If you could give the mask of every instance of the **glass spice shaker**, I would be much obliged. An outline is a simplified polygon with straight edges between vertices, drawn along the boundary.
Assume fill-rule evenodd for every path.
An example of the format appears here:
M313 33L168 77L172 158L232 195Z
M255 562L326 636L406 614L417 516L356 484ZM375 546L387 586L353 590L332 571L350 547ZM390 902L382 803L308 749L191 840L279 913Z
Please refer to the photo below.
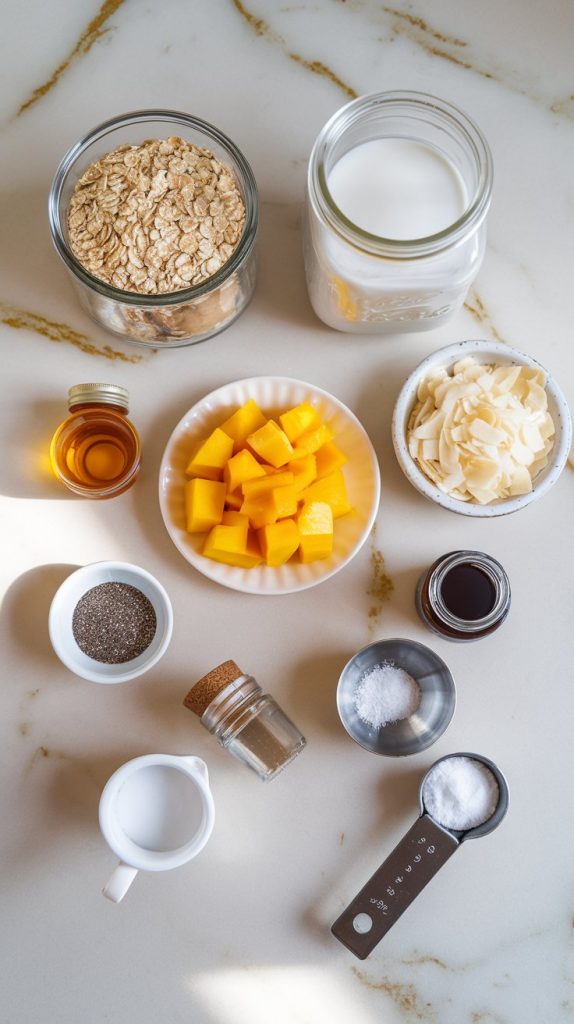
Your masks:
M68 395L68 406L70 414L58 427L51 441L50 460L55 475L70 489L81 496L102 499L120 495L133 484L139 472L141 461L141 448L138 433L128 417L129 405L129 391L120 385L97 383L85 383L70 387Z
M478 551L462 550L447 553L435 561L419 580L415 598L417 610L422 620L431 631L446 639L457 642L472 641L491 635L505 620L511 605L511 591L509 579L502 565L490 555Z
M196 683L184 699L184 705L200 717L202 725L215 736L220 744L246 765L251 768L265 781L271 780L289 764L305 746L306 740L269 694L264 694L254 678L243 673L234 661L228 660L216 667Z

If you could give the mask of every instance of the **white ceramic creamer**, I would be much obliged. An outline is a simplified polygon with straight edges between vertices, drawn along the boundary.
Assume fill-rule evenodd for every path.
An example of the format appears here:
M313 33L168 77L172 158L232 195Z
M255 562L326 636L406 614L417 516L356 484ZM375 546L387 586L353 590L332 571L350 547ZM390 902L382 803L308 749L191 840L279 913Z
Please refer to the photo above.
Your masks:
M214 807L209 785L207 767L201 759L193 756L182 757L162 754L150 754L127 762L112 775L102 792L99 811L100 826L105 839L121 861L103 890L104 895L115 903L121 901L139 870L158 871L168 870L185 864L202 850L209 838L214 825Z

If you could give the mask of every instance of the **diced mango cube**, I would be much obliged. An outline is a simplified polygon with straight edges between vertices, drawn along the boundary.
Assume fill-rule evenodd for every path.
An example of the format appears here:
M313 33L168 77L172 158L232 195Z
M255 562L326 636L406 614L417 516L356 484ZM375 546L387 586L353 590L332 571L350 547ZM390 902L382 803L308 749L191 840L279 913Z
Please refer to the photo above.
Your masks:
M245 547L247 541L249 526L249 518L237 511L228 510L223 512L221 521L221 525L228 526L232 526L240 529L243 540L243 547Z
M318 427L306 432L299 437L294 447L293 461L307 454L316 452L322 447L333 439L334 435L331 429L326 424L322 423Z
M326 502L331 506L334 518L337 518L352 510L348 500L345 479L340 469L319 480L315 481L301 493L300 497L307 503L314 501Z
M265 471L261 465L250 451L243 449L235 455L228 459L223 471L223 478L227 485L228 491L232 492L238 489L244 481L253 479L260 477L265 476Z
M307 563L315 560L327 558L333 551L333 515L331 507L327 502L317 501L312 501L304 506L297 519L297 524L300 536L299 558L302 562Z
M221 425L221 429L233 439L235 453L245 446L244 445L247 436L260 428L267 422L267 418L262 412L254 400L250 399Z
M263 558L255 535L248 536L241 525L217 525L208 533L203 550L204 555L216 561L242 568L250 568L262 562Z
M196 477L185 483L186 530L191 533L207 531L220 522L223 514L226 491L225 483Z
M335 443L331 441L329 441L316 451L316 476L319 479L341 468L348 461L347 457Z
M298 505L298 493L292 483L284 486L274 487L271 492L277 520L297 514Z
M295 552L299 545L299 532L294 519L285 519L277 523L265 526L257 531L261 551L268 566L278 566L284 564Z
M299 405L287 411L279 416L281 426L292 444L304 433L312 428L319 426L321 420L318 412L309 402L304 402Z
M248 435L247 444L262 460L277 468L286 464L293 455L293 447L285 433L273 420L269 420L263 427Z
M292 472L294 478L293 483L298 494L316 479L316 456L311 453L296 460L292 461L287 464L287 470Z
M231 457L233 449L233 441L221 428L216 428L208 438L200 446L188 464L186 470L186 475L218 481L222 479L223 470L227 460Z
M253 528L258 529L266 525L274 523L278 519L271 491L264 494L258 495L252 498L245 498L240 510L241 514L248 517L250 523Z
M247 540L246 549L234 564L244 568L251 568L261 564L263 562L263 558L257 536L254 532L250 531Z
M243 502L243 496L240 490L233 492L227 492L225 499L225 509L233 511L239 511Z
M293 484L294 480L294 476L292 472L286 470L279 473L275 472L262 478L255 480L245 481L242 486L242 490L245 498L250 498L270 493L275 487Z

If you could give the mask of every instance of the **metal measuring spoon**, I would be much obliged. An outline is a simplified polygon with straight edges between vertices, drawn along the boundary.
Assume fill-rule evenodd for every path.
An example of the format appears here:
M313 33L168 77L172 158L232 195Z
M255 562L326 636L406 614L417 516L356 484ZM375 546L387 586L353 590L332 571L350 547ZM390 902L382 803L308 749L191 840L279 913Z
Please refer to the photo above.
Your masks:
M486 757L472 753L455 753L436 761L423 777L419 790L421 815L387 858L332 926L332 934L360 959L365 959L442 866L465 840L483 836L491 832L500 824L508 808L509 797L507 782L498 767ZM428 777L435 767L443 761L455 757L463 757L482 762L494 775L499 787L499 800L494 812L483 824L465 831L457 831L440 826L427 812L424 802L424 788Z

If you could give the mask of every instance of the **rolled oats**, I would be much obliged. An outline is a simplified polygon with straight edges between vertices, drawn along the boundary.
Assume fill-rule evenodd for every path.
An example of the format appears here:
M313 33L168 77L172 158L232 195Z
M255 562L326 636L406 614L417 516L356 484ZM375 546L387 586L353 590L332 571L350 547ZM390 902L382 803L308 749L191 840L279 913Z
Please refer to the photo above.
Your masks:
M227 262L237 247L245 224L245 208L231 169L218 161L210 150L202 149L176 136L163 140L147 140L138 146L122 145L90 165L75 185L68 212L69 244L81 265L96 277L121 289L142 294L165 294L204 282Z

